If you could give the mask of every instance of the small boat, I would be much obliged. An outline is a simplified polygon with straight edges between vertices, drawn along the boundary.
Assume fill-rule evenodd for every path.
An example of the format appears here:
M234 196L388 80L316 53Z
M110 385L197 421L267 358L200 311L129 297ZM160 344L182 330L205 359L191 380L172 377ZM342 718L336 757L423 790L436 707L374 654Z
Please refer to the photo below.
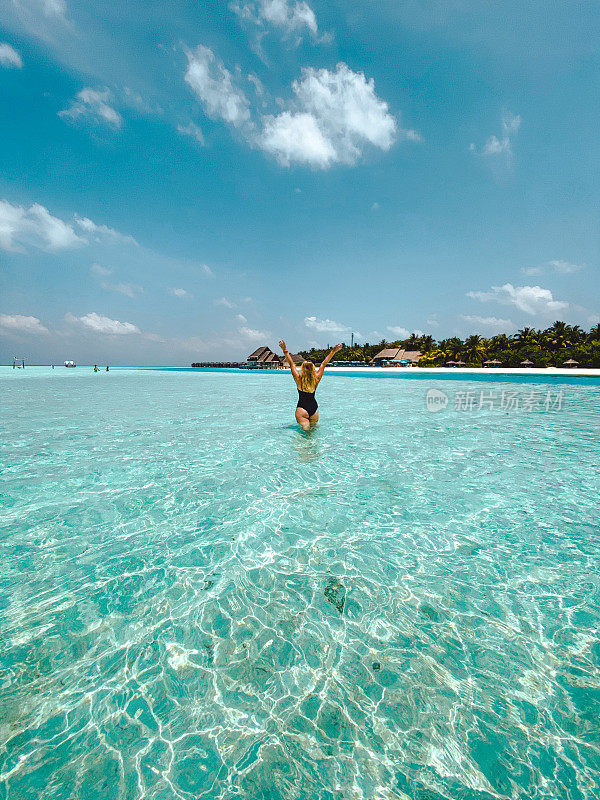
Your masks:
M76 367L76 363L75 362L71 360L68 360L64 362L65 367L72 368Z

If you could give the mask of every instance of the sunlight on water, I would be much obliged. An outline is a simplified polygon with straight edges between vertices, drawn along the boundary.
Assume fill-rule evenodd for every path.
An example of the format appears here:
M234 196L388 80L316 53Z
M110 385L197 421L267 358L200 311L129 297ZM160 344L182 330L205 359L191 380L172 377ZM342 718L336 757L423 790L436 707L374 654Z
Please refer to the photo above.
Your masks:
M318 393L322 424L308 435L298 431L292 419L297 393L289 375L113 370L110 374L33 368L17 373L2 369L3 510L0 585L0 799L244 798L350 800L517 798L592 800L600 796L600 646L598 485L600 384L566 384L560 410L507 412L498 408L455 412L452 399L468 382L326 377ZM451 397L447 410L431 415L425 407L425 392L434 383ZM493 390L515 390L515 384L495 382Z

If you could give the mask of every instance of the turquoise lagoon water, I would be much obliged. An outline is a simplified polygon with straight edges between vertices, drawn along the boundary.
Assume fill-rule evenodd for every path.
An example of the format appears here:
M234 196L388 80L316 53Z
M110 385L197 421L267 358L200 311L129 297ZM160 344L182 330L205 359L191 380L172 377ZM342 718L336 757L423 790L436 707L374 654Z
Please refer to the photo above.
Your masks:
M560 407L543 408L549 384L494 380L326 377L319 389L322 424L307 436L294 426L295 389L289 375L144 370L30 369L1 371L3 501L0 574L0 800L95 798L236 798L280 800L402 800L600 798L600 644L598 484L600 384L568 379L549 388L563 391ZM478 406L481 392L540 392L530 410ZM432 415L425 407L425 393L434 386L449 396L448 408ZM455 411L457 394L474 391L473 410Z

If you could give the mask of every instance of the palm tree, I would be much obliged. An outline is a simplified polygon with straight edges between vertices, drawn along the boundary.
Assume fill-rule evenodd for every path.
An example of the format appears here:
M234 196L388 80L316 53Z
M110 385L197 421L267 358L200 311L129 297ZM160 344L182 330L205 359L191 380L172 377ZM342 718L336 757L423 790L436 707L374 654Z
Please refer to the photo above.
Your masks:
M515 336L515 340L521 345L529 344L535 341L536 335L535 329L529 327L525 327L519 330Z
M591 328L587 338L590 340L600 340L600 322L593 327Z
M490 341L488 349L495 355L500 352L506 350L510 348L510 339L505 333L495 335Z
M570 328L570 334L572 343L578 343L582 342L585 338L585 333L579 325L575 325Z
M454 359L458 356L462 349L463 345L462 340L457 337L453 337L446 340L441 341L439 344L440 349L444 352L446 357Z
M556 321L543 333L547 334L547 339L548 343L552 349L559 350L567 346L570 332L570 326L561 321Z
M429 353L433 348L435 341L431 335L427 335L422 337L421 336L419 343L419 347L423 353Z
M465 340L464 351L466 358L470 361L481 361L484 354L485 356L485 349L484 340L478 335L471 335Z

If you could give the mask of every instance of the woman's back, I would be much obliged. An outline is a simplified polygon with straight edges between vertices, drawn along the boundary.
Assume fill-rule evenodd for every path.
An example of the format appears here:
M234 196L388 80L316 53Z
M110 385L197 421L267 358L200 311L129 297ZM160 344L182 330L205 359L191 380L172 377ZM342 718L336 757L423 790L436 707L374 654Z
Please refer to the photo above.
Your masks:
M319 418L318 405L315 396L315 392L326 366L336 353L341 349L341 345L336 345L325 358L317 371L313 362L307 360L303 361L299 372L288 351L284 339L280 343L297 386L299 397L296 412L296 420L304 430L308 430L313 425L317 423Z

